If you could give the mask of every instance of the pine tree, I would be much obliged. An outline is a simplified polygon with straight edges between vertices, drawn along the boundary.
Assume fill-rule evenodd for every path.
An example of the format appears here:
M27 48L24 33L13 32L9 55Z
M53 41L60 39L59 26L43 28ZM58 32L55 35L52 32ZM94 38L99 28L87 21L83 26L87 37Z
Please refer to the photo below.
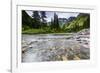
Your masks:
M25 30L32 27L32 19L27 13L25 10L22 10L22 26L23 30Z
M33 28L40 28L41 25L39 24L41 24L39 12L37 11L33 11L33 16L32 14L33 20Z
M47 23L45 19L46 17L46 12L44 11L40 11L42 24L40 25L43 27L47 26Z
M54 15L54 28L58 30L59 28L59 23L58 16L55 12Z
M51 17L51 23L50 28L53 29L54 25L54 21Z

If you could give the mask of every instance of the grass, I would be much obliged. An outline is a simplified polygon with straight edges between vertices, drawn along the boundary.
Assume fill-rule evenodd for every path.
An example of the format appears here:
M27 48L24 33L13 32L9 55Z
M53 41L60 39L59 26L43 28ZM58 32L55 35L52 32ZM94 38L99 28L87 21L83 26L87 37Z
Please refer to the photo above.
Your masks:
M23 29L22 34L30 34L43 33L47 33L42 29L26 29L28 30L24 30Z
M43 34L56 33L62 33L62 31L57 31L49 29L26 29L28 30L24 30L23 29L22 34ZM64 33L64 32L63 31L63 33Z

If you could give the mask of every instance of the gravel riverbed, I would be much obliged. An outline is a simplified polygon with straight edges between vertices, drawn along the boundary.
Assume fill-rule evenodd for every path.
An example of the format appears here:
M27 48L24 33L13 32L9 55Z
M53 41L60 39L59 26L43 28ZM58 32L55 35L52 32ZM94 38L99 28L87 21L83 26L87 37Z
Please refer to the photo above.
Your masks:
M62 61L77 60L85 60L90 59L90 46L89 48L90 42L90 31L89 29L85 29L77 33L65 34L41 34L31 35L27 35L23 34L22 37L22 62L36 62L51 61Z

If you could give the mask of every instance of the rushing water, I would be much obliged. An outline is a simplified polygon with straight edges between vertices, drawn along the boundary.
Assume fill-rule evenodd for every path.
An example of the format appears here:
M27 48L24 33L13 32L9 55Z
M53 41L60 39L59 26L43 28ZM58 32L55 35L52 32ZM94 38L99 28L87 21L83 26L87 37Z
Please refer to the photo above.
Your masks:
M73 36L75 35L71 34L36 34L34 35L22 35L22 62L35 62L50 61L59 61L68 60L85 59L89 59L89 48L87 48L82 45L77 41L76 40Z

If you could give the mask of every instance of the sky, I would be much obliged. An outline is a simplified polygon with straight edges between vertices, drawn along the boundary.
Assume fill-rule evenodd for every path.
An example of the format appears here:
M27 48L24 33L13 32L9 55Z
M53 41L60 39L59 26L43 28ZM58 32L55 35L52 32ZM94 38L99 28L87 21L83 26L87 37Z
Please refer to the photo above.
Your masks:
M72 16L74 17L78 17L76 16L80 13L72 12L58 12L50 11L46 11L46 15L47 19L46 17L47 22L50 22L52 17L53 20L54 14L55 12L58 16L58 18L66 18L67 19ZM25 11L27 12L29 16L32 16L32 12L34 11L28 10Z

